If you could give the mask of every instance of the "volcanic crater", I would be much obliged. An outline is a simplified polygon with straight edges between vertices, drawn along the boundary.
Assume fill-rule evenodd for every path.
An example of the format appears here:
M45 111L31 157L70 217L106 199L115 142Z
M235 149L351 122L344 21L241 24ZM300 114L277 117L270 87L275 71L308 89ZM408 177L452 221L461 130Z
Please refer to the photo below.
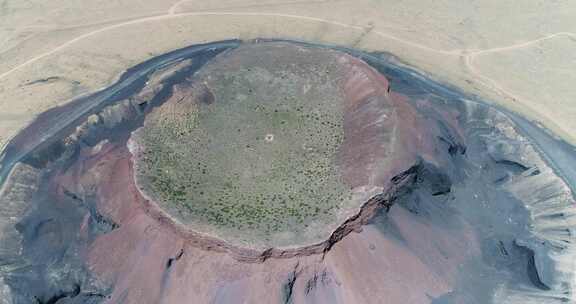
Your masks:
M335 231L357 229L371 216L366 204L387 205L394 195L392 178L413 165L422 143L408 147L405 143L409 129L417 127L418 120L413 109L398 96L391 95L388 80L364 62L347 54L329 49L307 47L286 43L246 44L223 53L175 87L171 97L147 116L142 127L132 134L129 143L136 167L135 175L140 191L176 225L190 235L202 235L221 239L233 246L262 251L272 248L279 250L321 251L327 248Z
M0 296L8 293L14 303L188 303L358 303L477 303L565 303L574 298L574 175L567 164L576 162L575 150L515 114L498 109L403 64L393 55L299 42L261 39L254 41L229 40L190 46L152 58L127 70L116 83L107 88L45 112L13 139L0 156Z

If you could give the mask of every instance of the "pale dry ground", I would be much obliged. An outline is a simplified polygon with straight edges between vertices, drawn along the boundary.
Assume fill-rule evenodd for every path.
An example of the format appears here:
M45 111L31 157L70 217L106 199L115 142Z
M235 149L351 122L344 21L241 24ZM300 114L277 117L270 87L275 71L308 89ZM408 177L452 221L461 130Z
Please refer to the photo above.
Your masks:
M191 44L231 38L249 39L259 37L290 38L392 52L408 63L428 72L439 79L456 85L527 115L572 142L576 142L576 86L575 62L576 5L571 1L530 0L518 1L511 0L463 1L441 0L437 1L347 0L306 1L296 0L187 0L178 1L152 0L80 1L65 0L47 1L0 0L0 148L39 113L53 106L65 103L77 95L88 93L111 83L128 67L158 54ZM57 76L48 82L28 84L32 81Z

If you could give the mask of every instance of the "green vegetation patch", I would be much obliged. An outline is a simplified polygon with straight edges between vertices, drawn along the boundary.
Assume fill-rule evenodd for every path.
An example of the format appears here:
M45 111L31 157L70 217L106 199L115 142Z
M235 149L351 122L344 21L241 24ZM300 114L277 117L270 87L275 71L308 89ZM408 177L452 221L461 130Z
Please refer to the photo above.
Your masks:
M136 138L143 151L138 162L140 184L171 213L184 223L192 225L196 223L222 236L234 237L243 242L256 242L279 246L291 245L295 240L303 241L314 238L323 231L310 232L310 227L322 227L334 219L335 214L351 197L350 189L343 184L335 161L343 139L342 108L341 96L335 84L325 80L325 71L317 71L323 78L313 77L302 78L291 72L273 73L261 68L252 68L210 76L209 84L215 96L215 102L209 104L198 102L175 104L168 102L149 116L145 125L138 133Z

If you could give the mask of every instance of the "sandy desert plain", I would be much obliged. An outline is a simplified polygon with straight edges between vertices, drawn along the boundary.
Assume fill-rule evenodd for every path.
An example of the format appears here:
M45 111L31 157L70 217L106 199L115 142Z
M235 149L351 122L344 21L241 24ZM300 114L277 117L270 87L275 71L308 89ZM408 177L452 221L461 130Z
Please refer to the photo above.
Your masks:
M424 4L417 0L392 2L371 0L349 1L253 1L235 0L213 1L130 1L79 3L62 0L48 3L29 1L3 1L0 7L0 28L1 34L0 59L0 147L37 114L53 106L65 103L73 97L93 91L113 82L126 68L153 56L191 44L233 38L247 39L267 37L312 41L371 50L387 51L400 56L405 62L433 75L437 78L526 115L571 142L575 142L576 110L572 105L576 96L573 86L575 76L572 72L576 67L574 31L576 7L569 1L490 1L480 4L469 0L456 4L451 1L436 1Z

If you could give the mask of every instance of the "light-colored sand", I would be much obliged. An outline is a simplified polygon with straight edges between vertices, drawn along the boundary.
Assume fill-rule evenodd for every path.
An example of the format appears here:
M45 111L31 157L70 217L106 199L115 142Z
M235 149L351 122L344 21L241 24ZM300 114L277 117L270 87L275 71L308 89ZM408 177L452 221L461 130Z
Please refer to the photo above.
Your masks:
M81 4L70 0L46 1L2 0L0 4L0 148L41 111L110 84L126 68L158 54L190 44L232 38L270 37L300 39L395 53L408 63L432 74L439 79L459 86L472 93L481 95L529 116L570 141L576 142L576 87L570 85L576 81L575 66L576 8L570 1L466 1L445 0L432 2L379 0L329 1L270 0L148 1L124 0L109 2L94 1ZM47 82L30 84L31 81L58 76Z

